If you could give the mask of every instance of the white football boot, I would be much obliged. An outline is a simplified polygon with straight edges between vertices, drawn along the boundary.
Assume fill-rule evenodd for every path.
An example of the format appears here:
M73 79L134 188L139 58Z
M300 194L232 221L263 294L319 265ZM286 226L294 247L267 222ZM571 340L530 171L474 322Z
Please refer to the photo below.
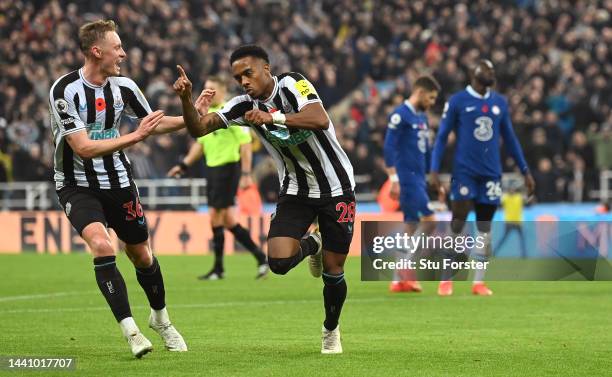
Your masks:
M177 352L186 352L188 349L186 344L183 338L169 320L166 308L159 311L155 311L151 308L151 314L149 318L149 327L158 333L163 340L167 350Z
M343 352L339 327L339 325L333 330L327 330L323 325L322 332L322 343L321 354L339 354Z
M132 317L127 317L119 323L123 334L127 341L131 349L132 353L136 358L140 358L144 355L154 350L151 342L141 333L134 321Z

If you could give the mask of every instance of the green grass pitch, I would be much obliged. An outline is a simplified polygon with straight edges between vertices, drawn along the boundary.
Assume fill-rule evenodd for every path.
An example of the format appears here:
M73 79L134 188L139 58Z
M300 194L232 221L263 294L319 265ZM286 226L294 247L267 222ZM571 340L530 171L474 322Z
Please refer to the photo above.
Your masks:
M190 350L186 353L171 353L165 350L158 336L147 327L148 307L145 296L136 282L134 269L124 255L119 257L119 267L127 283L134 316L144 334L154 343L155 351L140 360L134 359L96 285L90 256L81 254L66 255L0 255L0 356L72 356L77 358L77 370L72 372L14 372L0 371L0 375L137 376L168 376L199 375L222 376L572 376L600 376L610 374L610 342L612 331L611 282L491 282L495 294L491 297L472 297L469 283L455 283L455 296L442 298L435 296L436 283L426 283L422 294L389 294L385 282L360 282L358 258L349 258L347 265L348 298L341 319L344 355L320 355L320 330L323 317L321 280L310 277L305 262L285 276L270 276L266 281L255 281L255 262L249 255L226 256L226 280L202 283L194 278L211 267L211 257L159 256L166 283L168 309L175 325L183 333Z

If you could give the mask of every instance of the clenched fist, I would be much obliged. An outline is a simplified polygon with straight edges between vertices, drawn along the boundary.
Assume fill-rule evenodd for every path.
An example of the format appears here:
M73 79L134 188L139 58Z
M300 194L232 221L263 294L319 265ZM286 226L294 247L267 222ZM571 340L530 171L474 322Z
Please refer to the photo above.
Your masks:
M273 122L272 116L270 113L266 112L256 109L249 111L245 113L244 118L248 123L255 125L260 126L264 124L272 124Z

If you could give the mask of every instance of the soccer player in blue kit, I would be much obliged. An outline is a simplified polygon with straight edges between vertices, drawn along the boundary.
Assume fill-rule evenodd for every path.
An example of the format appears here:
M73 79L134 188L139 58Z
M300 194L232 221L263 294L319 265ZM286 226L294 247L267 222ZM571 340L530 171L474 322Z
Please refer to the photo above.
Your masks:
M440 188L438 174L449 133L454 130L456 137L456 143L451 183L451 207L452 213L451 230L455 236L459 235L463 230L467 216L473 203L476 215L478 234L484 241L484 248L475 248L472 252L472 258L478 261L487 261L491 253L491 221L500 202L502 171L501 167L500 136L504 138L504 145L525 178L525 184L529 195L533 195L535 183L526 163L519 143L513 130L508 105L505 98L491 89L495 82L495 73L493 65L489 60L480 60L472 71L470 85L450 98L445 107L432 154L430 181L435 188ZM472 291L476 295L491 295L492 291L484 284L485 269L476 269ZM439 285L438 294L444 296L451 295L453 288L451 279L444 279Z
M434 220L427 192L426 176L429 170L429 163L431 155L428 120L425 112L434 105L440 90L440 86L432 76L420 76L414 83L412 92L409 98L396 108L390 116L385 139L384 154L388 174L392 183L390 194L392 198L399 199L408 234L430 233L432 229L427 229L427 223ZM409 271L399 271L390 286L390 292L420 292L422 288ZM414 249L407 259L414 257ZM419 228L419 221L423 222Z

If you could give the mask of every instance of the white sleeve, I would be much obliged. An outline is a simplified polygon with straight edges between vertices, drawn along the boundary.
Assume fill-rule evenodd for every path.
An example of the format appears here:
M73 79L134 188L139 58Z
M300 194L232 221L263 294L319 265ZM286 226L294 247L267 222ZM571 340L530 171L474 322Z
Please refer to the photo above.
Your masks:
M313 85L302 75L298 73L291 72L281 79L279 83L281 89L287 97L292 106L299 112L306 105L312 103L322 103Z
M51 87L49 99L51 117L53 122L58 125L61 137L81 130L83 130L87 127L80 117L77 111L74 99L77 94L68 86L64 88L63 93L54 89L57 83ZM54 91L56 94L54 97Z
M248 125L244 120L244 114L248 111L253 110L253 103L248 95L241 95L232 98L223 106L224 107L216 112L225 124L226 128L230 126L234 123L239 125L248 126Z
M125 103L124 112L125 115L133 119L139 119L144 117L151 113L152 111L149 104L144 95L136 83L132 80L126 77L117 77L117 82L120 88L122 97Z

